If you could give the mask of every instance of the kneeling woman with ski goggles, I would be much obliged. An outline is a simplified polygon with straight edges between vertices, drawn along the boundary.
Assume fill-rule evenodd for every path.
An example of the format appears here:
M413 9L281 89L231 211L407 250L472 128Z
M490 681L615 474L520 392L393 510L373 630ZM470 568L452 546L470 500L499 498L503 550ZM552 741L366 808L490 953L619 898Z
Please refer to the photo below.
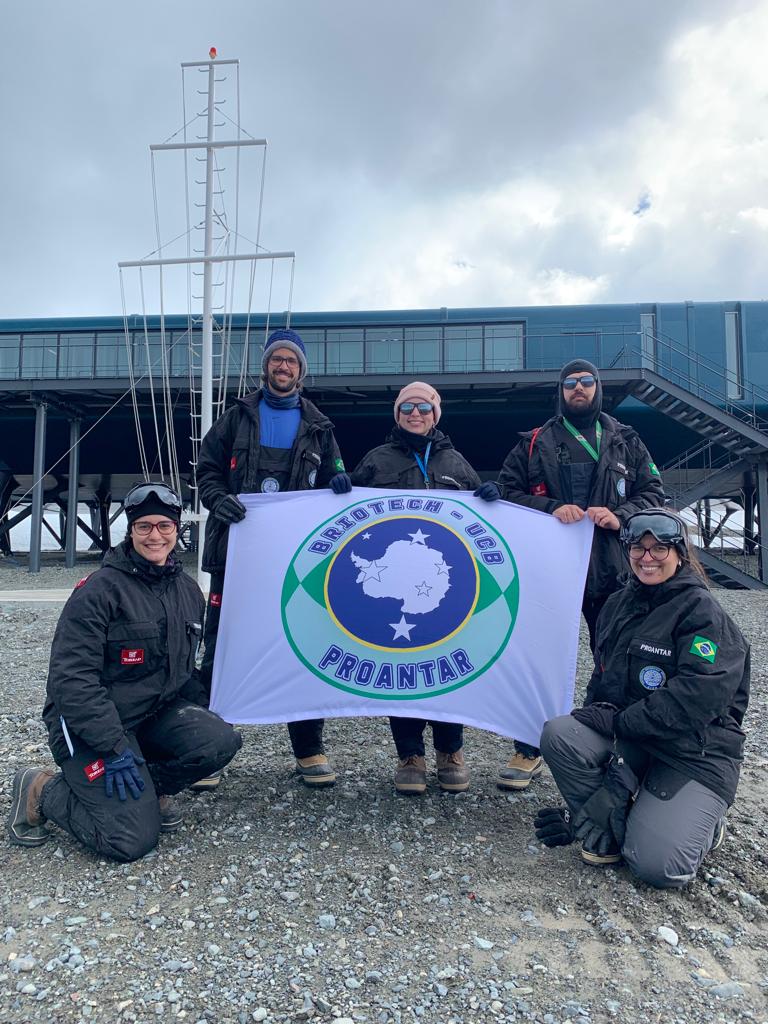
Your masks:
M723 840L726 811L735 798L744 744L742 724L749 698L750 648L737 626L712 595L681 518L668 510L656 509L633 514L620 533L632 569L626 585L609 599L598 620L594 672L588 685L585 706L545 723L541 750L567 806L541 809L536 818L536 836L549 847L580 841L583 861L603 866L624 860L636 877L659 888L680 887L692 880L705 855Z

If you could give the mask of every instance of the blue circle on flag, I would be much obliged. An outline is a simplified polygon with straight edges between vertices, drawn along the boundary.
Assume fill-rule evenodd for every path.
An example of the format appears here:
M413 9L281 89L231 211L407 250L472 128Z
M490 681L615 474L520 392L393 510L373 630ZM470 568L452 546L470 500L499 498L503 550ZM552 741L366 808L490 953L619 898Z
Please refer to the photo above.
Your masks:
M325 590L328 610L339 626L352 637L369 646L391 650L411 650L438 644L461 628L472 612L477 600L479 585L475 560L466 544L455 532L439 522L417 516L401 516L366 526L340 546L329 568Z

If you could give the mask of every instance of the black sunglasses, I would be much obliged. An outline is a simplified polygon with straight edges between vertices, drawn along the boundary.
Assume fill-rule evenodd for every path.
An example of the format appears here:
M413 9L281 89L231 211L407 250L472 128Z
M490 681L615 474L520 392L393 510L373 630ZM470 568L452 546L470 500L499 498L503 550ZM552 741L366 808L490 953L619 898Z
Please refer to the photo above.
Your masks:
M586 388L594 386L596 383L596 377L591 374L585 374L579 378L569 377L562 381L562 387L566 390L574 390L579 383Z
M153 494L163 504L180 512L183 507L181 499L174 489L163 483L155 483L151 482L138 485L131 489L125 497L123 503L123 509L129 510L140 505Z
M399 412L408 415L415 409L422 415L426 415L433 411L433 407L431 403L427 402L421 402L417 403L409 402L403 402L399 408Z

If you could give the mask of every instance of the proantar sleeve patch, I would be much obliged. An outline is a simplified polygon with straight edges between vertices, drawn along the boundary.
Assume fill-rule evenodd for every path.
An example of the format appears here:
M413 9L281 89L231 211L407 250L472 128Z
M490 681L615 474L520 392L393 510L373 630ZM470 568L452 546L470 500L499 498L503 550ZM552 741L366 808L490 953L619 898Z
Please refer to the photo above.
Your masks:
M696 635L692 642L689 653L693 654L711 663L714 663L718 649L718 645L703 636Z

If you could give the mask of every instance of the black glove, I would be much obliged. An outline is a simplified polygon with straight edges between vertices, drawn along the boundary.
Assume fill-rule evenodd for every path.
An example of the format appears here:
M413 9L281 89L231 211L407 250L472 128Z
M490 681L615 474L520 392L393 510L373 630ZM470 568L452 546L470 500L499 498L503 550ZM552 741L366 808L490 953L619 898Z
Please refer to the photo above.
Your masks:
M548 847L562 846L571 844L575 839L571 823L571 815L568 807L545 807L538 811L534 821L535 833L538 840Z
M501 492L496 482L492 481L487 481L483 483L473 492L474 496L479 497L483 500L489 502L497 500L501 498Z
M587 706L573 709L570 714L578 721L606 738L613 739L615 734L615 725L614 720L618 710L614 704L598 702Z
M121 801L126 801L126 784L135 799L139 799L141 793L146 786L139 770L139 765L144 764L146 760L139 754L135 754L131 748L127 748L124 752L104 761L106 797L111 798L113 794L113 787L117 788L118 796Z
M229 525L242 521L245 517L247 509L234 494L226 494L218 500L211 510L213 515L221 521Z
M328 484L335 494L345 494L350 492L352 488L352 482L350 476L344 471L333 476Z
M606 852L599 848L599 838L606 833L621 848L625 835L627 818L634 794L639 784L634 772L621 756L613 757L604 776L602 784L585 803L575 817L573 823L575 835L591 849L599 853Z

